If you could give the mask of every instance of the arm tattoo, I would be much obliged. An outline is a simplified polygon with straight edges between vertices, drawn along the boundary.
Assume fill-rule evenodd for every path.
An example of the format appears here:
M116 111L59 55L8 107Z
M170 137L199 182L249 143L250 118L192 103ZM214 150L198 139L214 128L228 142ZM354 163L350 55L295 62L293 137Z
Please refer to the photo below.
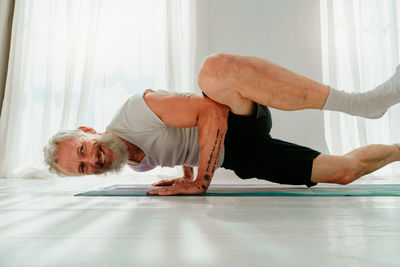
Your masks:
M215 169L216 168L221 150L222 143L223 143L224 134L222 131L220 135L220 129L218 129L217 132L217 134L212 151L211 152L206 170L206 172L209 172L214 173ZM211 179L210 175L209 174L205 174L203 177L205 181L210 181ZM218 145L218 149L215 155L215 158L213 163L210 162L212 162L212 158L214 154L215 149ZM213 165L211 170L209 170L210 166L211 163Z
M217 134L213 148L211 153L210 156L206 170L208 173L210 165L214 151L217 144L219 133L220 130L218 128L217 133Z
M219 157L218 157L220 154L221 150L221 146L224 134L222 132L219 140L219 142L217 156L215 159L212 171L212 173L214 173L217 163L217 161Z

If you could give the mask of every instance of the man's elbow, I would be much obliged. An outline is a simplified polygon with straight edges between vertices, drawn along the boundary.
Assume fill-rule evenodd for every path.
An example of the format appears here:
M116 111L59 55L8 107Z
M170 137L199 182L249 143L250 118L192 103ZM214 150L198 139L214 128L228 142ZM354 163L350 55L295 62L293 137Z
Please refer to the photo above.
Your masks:
M200 111L198 116L197 125L199 127L205 126L205 125L213 127L221 128L221 130L226 130L227 126L227 124L230 108L226 106L213 101L211 102Z

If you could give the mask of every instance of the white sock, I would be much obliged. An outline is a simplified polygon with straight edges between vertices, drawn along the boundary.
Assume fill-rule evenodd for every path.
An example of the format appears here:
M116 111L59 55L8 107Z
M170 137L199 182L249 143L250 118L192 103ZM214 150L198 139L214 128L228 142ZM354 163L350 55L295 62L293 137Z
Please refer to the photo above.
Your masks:
M347 113L351 115L364 117L373 119L382 117L389 107L400 102L400 65L397 66L395 74L391 78L374 89L364 93L349 93L337 90L331 87L328 97L324 106L322 109L325 110L339 111Z

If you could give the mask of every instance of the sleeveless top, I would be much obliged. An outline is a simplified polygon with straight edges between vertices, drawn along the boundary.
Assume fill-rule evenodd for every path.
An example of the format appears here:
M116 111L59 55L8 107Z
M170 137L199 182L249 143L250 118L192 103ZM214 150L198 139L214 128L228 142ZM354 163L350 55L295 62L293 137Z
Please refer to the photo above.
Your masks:
M145 89L138 94L132 96L125 102L115 115L105 131L110 132L118 136L140 148L146 155L141 162L136 165L128 164L134 170L140 172L151 170L157 166L166 167L173 167L177 165L196 166L198 165L200 154L198 131L197 127L183 128L177 128L166 125L147 105L143 97ZM224 148L223 146L217 167L221 167L224 159ZM154 90L155 92L165 94L173 94L175 93L162 90Z

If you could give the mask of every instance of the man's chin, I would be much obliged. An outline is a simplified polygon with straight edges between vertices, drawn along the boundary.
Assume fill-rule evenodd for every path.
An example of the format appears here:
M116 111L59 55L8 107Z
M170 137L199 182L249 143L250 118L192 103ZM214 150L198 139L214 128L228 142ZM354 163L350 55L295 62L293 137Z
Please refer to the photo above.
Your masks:
M127 161L126 146L123 142L116 137L111 134L112 133L108 133L99 138L99 143L105 156L105 164L104 171L118 173L123 167Z
M111 162L109 166L102 169L102 174L108 173L111 174L116 174L120 173L125 165L125 162Z

